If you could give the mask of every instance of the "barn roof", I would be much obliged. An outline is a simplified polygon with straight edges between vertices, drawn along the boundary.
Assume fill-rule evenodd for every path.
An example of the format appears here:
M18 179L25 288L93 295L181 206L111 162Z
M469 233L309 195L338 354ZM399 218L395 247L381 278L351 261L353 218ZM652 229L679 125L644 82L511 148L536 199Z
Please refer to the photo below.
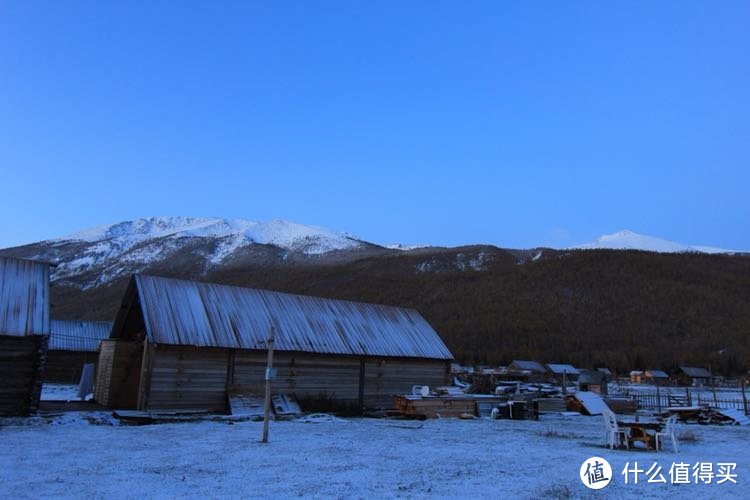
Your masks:
M109 336L112 326L112 322L99 322L67 320L58 320L52 319L50 329L49 350L96 352L99 348L99 342Z
M581 370L578 380L578 383L582 385L596 385L605 383L606 378L606 374L598 370Z
M50 327L49 312L49 264L28 260L5 257L0 257L0 335L20 336L33 335L48 335Z
M681 366L680 369L683 373L689 377L694 378L711 378L711 374L707 369L700 367L693 367Z
M272 291L139 275L134 275L133 282L140 302L147 335L150 341L158 344L187 345L249 349L265 349L271 325L275 330L274 350L338 354L422 358L452 360L453 356L432 327L417 311L411 309L290 294ZM116 321L113 336L118 337L117 328L121 321Z
M575 375L579 374L579 370L571 365L569 364L548 364L546 365L550 372L556 375L569 374Z
M527 360L513 360L510 366L518 370L524 370L532 372L541 373L546 373L546 369L539 362Z
M661 370L652 369L650 370L646 370L645 374L649 377L652 378L660 378L665 379L669 378L668 374L665 372Z

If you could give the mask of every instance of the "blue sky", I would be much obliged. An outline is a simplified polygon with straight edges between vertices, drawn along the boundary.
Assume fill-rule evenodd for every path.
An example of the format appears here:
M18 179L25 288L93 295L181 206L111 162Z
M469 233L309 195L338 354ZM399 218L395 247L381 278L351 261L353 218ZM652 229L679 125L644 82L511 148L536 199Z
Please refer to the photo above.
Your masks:
M567 246L624 228L682 242L750 251L750 56L750 3L745 1L605 2L359 2L355 1L223 2L75 2L8 1L0 3L0 162L3 190L0 206L0 248L64 235L91 226L152 215L214 216L265 221L280 218L347 231L371 241L453 245L484 242L506 247Z

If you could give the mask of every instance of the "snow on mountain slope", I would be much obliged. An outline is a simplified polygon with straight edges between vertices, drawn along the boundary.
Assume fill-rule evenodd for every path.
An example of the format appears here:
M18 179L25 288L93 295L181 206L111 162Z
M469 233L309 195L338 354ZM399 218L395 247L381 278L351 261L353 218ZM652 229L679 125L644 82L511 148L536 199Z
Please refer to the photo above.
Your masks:
M737 253L739 252L714 247L690 245L680 243L640 234L627 230L622 230L612 234L602 236L592 242L572 247L574 249L624 249L641 250L664 253L698 252L715 254L720 253Z
M151 217L88 229L65 237L59 238L53 241L83 241L88 242L107 241L121 247L130 247L145 240L161 238L201 237L218 238L233 237L239 245L253 243L274 245L291 250L301 249L307 254L318 254L357 246L361 244L353 237L316 226L307 226L283 220L273 220L266 223L237 219L176 217Z
M293 252L308 256L315 256L338 250L356 249L365 243L351 236L315 226L308 226L283 220L273 220L269 222L259 222L237 219L177 217L150 217L92 228L46 242L51 251L61 253L55 260L60 263L53 273L53 278L58 279L90 272L101 273L94 284L102 283L124 274L138 271L153 262L161 261L183 249L187 242L192 242L201 248L197 250L208 265L217 264L236 252L254 245L272 245L288 252ZM67 252L66 248L74 248L73 253ZM48 256L41 255L42 260L49 260Z

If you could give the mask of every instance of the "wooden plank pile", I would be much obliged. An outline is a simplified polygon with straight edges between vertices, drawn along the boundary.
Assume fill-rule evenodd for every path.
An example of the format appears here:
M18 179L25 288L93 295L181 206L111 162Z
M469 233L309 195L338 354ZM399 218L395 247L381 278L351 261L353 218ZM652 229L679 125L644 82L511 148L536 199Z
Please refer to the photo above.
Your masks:
M565 400L562 398L537 398L533 400L533 406L539 414L546 413L559 413L567 411L567 406Z
M401 414L408 417L421 419L430 418L446 418L451 417L456 418L468 415L472 416L476 416L477 412L476 400L474 398L446 396L429 396L425 397L419 396L405 395L407 396L395 396L395 407Z

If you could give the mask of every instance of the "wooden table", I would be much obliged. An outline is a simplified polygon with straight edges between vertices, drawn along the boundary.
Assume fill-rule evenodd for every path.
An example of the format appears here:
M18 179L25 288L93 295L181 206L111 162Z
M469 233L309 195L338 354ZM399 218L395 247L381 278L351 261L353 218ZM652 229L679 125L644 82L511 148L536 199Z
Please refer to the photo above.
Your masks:
M640 418L637 420L618 420L618 426L629 429L628 443L631 448L636 441L643 442L647 449L656 449L655 434L663 429L661 421L649 418Z

